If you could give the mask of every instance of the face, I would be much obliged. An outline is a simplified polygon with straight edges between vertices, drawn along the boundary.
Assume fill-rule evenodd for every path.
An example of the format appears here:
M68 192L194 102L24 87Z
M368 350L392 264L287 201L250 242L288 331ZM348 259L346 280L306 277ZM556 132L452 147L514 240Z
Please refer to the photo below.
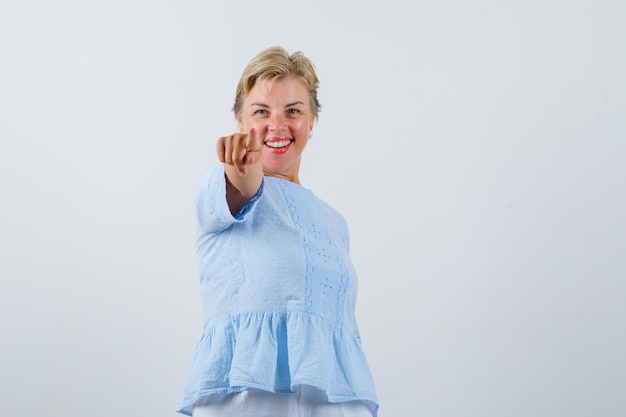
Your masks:
M295 77L289 77L275 82L270 86L269 81L257 83L245 98L240 115L237 120L240 132L250 134L251 130L263 136L262 162L264 174L299 183L298 175L302 153L308 141L309 133L314 127L314 117L311 110L308 92L303 83Z

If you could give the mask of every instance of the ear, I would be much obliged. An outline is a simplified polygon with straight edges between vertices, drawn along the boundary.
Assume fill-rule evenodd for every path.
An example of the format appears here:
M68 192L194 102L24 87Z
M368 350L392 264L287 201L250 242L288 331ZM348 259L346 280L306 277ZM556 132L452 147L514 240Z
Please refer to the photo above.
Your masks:
M309 131L310 133L313 129L315 124L315 118L313 117L311 117L309 123Z

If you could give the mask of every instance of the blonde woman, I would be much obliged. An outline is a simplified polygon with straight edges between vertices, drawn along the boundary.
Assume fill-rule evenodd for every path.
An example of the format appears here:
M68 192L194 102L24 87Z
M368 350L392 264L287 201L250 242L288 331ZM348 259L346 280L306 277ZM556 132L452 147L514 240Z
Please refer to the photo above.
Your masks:
M348 229L345 220L339 213L300 184L299 173L302 155L317 120L320 107L317 96L319 82L313 64L300 52L290 54L281 47L271 47L261 52L247 65L238 84L233 109L239 132L217 139L217 154L221 163L204 176L199 185L197 201L197 237L198 263L204 311L204 331L195 351L178 407L180 413L197 417L231 416L279 417L296 416L319 417L376 417L378 406L373 380L362 349L354 312L356 300L356 273L350 261Z

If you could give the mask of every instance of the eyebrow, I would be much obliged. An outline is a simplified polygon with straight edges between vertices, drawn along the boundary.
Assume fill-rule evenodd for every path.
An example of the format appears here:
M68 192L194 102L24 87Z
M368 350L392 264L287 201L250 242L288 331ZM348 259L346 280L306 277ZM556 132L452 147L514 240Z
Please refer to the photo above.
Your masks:
M286 103L285 108L300 104L301 105L305 104L304 103L300 101L296 101L294 102ZM255 106L268 107L270 106L266 104L261 102L253 102L255 103L251 103L250 106Z

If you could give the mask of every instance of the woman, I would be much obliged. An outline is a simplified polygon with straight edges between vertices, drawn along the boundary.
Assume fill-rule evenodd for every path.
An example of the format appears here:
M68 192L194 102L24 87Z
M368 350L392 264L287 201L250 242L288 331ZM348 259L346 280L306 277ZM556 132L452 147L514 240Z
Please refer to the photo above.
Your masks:
M239 132L218 139L217 152L220 163L200 181L197 203L198 236L198 262L204 311L204 332L195 350L187 380L180 399L178 412L196 417L229 416L252 416L371 417L376 415L378 407L373 381L361 347L354 311L356 299L356 275L349 258L349 240L347 226L342 216L299 183L301 157L318 116L320 107L317 96L318 80L312 63L300 51L290 55L281 47L272 47L263 51L250 61L239 82L233 108Z

